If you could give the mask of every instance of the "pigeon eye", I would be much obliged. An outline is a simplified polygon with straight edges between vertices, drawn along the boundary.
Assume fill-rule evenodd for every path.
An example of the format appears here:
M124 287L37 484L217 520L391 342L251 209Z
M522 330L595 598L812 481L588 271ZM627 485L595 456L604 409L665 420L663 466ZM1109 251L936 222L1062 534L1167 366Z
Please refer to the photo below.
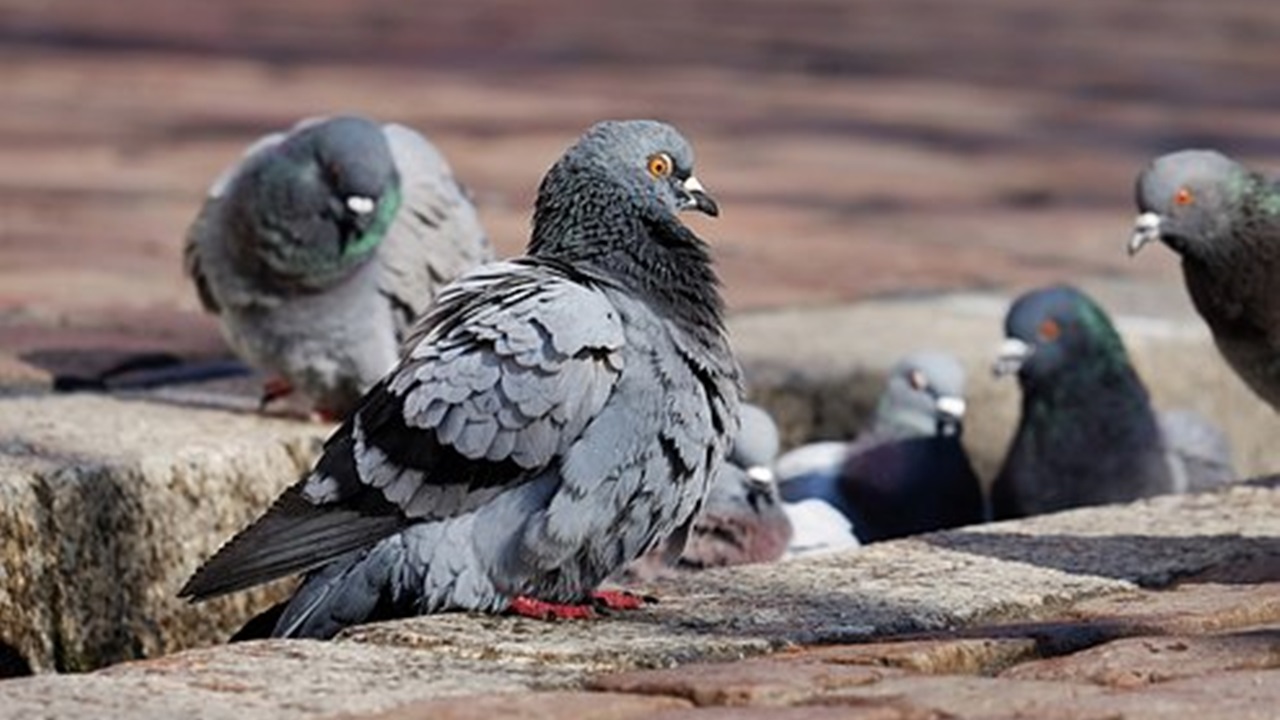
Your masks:
M908 380L912 388L916 390L923 390L928 387L928 381L924 374L919 369L912 369L908 375Z
M1045 319L1039 326L1037 330L1037 334L1042 341L1051 342L1055 340L1060 336L1061 330L1059 325L1054 319Z
M1182 186L1175 194L1173 200L1174 204L1180 206L1184 206L1192 204L1194 201L1194 196L1190 189Z
M653 155L648 158L647 167L649 173L655 178L664 178L670 175L673 169L673 163L671 157L666 153L661 152Z

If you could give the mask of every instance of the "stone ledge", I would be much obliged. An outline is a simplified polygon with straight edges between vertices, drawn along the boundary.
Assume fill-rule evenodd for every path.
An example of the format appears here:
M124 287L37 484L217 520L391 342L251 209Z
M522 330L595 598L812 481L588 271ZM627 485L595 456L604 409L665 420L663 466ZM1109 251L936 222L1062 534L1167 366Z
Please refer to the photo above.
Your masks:
M652 587L661 601L644 609L585 622L544 623L521 618L449 614L355 627L334 642L264 641L194 650L119 665L86 675L49 675L0 682L0 703L18 715L98 716L118 711L138 718L184 716L243 720L389 712L394 716L482 717L478 710L521 704L495 696L511 692L530 699L528 717L541 717L545 693L591 704L574 693L587 687L627 695L653 694L675 704L663 712L694 713L686 705L810 703L883 707L911 718L926 712L949 712L958 717L1025 712L1112 697L1113 691L1089 678L1039 679L978 677L1034 661L1136 636L1222 634L1280 623L1280 576L1258 585L1190 583L1169 591L1144 589L1173 579L1201 577L1214 568L1280 558L1280 489L1243 486L1208 495L1171 497L940 533L817 558L699 573ZM617 717L646 705L624 698ZM1271 667L1256 657L1236 663L1243 668ZM862 644L806 650L804 645L853 642ZM873 640L906 632L918 633L905 641ZM397 714L401 705L427 703Z
M194 645L220 641L281 588L269 588L195 607L174 597L185 578L228 537L264 509L312 461L327 427L92 395L0 397L0 532L4 581L0 586L0 640L17 650L36 670L83 670L134 657L154 656Z

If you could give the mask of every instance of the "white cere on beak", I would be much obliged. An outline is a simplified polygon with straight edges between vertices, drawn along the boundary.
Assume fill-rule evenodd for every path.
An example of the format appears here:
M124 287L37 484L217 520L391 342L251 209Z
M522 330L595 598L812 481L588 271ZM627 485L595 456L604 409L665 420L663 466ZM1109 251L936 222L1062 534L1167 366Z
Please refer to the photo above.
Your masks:
M775 475L772 469L766 466L756 465L746 469L746 475L751 479L763 483L772 483L776 481Z
M357 214L362 215L372 212L376 206L376 202L372 198L361 196L351 196L346 199L345 203L348 209Z
M967 407L966 402L963 398L955 396L939 396L936 400L936 407L938 411L944 414L957 419L963 418Z
M1016 373L1027 358L1031 356L1034 351L1034 347L1017 338L1006 338L1000 345L995 362L992 369L995 376L1003 376Z
M1132 235L1127 245L1128 255L1133 256L1145 246L1151 242L1159 239L1160 235L1161 217L1155 212L1144 212L1136 218Z
M690 175L687 179L683 181L683 186L685 190L691 193L694 192L699 192L706 193L706 190L699 180L694 176Z

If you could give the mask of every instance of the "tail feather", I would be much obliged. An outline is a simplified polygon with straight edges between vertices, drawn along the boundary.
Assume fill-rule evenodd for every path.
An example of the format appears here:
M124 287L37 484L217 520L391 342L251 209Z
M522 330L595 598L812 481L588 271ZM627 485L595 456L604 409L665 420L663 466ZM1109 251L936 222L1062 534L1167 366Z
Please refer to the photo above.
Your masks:
M392 575L396 549L383 544L367 552L355 552L311 574L280 613L271 633L272 637L330 639L346 627L371 621L408 615L413 612L409 607L397 612L390 602Z
M281 496L268 512L226 544L192 576L179 592L179 596L201 600L250 587L292 574L312 570L342 555L368 546L404 528L405 520L375 493L370 493L369 502L340 506L316 506L301 495L300 485L296 485Z

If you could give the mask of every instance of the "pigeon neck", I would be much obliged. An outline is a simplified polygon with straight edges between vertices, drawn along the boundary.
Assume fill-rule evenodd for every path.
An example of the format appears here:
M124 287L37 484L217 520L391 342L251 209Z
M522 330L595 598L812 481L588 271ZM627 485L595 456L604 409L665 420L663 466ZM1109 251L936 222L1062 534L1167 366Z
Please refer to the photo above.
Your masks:
M1280 249L1273 240L1280 231L1280 191L1267 179L1256 172L1242 175L1228 186L1227 201L1230 207L1214 216L1222 223L1211 231L1216 237L1216 241L1199 244L1193 258L1184 254L1184 258L1207 267L1213 272L1224 273L1263 274L1270 278L1274 264L1280 261Z
M932 414L921 412L912 408L903 408L886 399L882 399L877 407L872 431L879 435L896 439L903 439L915 437L929 437L939 434L940 427L937 420Z
M1145 437L1157 438L1156 422L1147 390L1128 361L1096 359L1092 362L1081 362L1048 381L1027 387L1024 393L1023 416L1033 426L1048 426L1075 427L1077 431L1088 425L1087 435L1095 437L1127 438L1135 441L1135 449Z
M529 255L568 263L577 269L636 294L664 316L700 336L707 328L723 331L723 301L706 244L673 216L644 212L619 189L603 190L600 183L582 182L583 176L570 177L579 182L545 181L535 211L532 237L528 250Z

